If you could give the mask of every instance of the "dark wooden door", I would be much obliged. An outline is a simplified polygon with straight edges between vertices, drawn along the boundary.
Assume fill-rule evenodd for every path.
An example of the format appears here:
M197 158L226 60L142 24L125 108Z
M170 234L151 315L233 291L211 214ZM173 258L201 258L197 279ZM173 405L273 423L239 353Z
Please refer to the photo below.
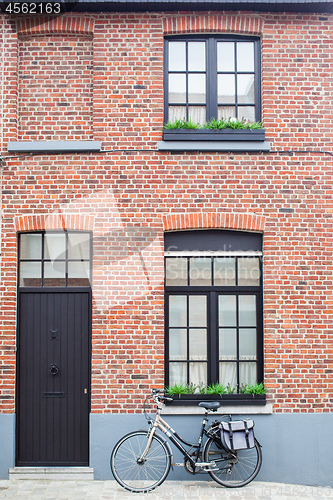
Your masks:
M89 292L70 291L66 290L52 293L48 291L20 292L19 297L18 379L17 434L17 465L40 465L51 466L88 465L89 457L89 410L90 364L90 331L91 301Z

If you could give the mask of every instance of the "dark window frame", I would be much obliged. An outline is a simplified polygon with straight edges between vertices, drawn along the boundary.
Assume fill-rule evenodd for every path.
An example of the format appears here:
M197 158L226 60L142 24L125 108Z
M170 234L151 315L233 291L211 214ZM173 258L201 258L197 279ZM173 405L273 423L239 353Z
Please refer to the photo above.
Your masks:
M18 261L18 268L17 285L19 289L30 289L34 290L39 289L44 289L50 291L53 289L65 289L69 290L80 289L80 290L87 289L91 289L92 277L93 247L93 239L91 231L79 230L61 230L26 231L18 234L18 253L17 257ZM44 282L44 263L53 262L52 259L45 258L44 238L46 234L66 234L66 240L65 259L55 259L59 262L65 262L65 285L47 286ZM68 258L68 234L88 234L90 239L89 246L89 259L72 259ZM71 262L89 262L89 286L85 285L77 285L73 286L68 284L68 264ZM21 279L21 263L25 262L38 262L41 266L41 286L30 286L20 285ZM36 259L28 258L30 259L21 258L21 239L22 235L41 235L41 257Z
M242 360L239 351L239 333L242 328L249 328L239 324L238 312L236 322L237 340L237 359L231 361L237 363L237 387L239 391L239 366L242 361L256 363L257 383L264 382L264 346L263 323L263 271L262 248L262 235L258 233L228 230L215 230L174 231L165 233L165 277L167 266L167 259L187 258L187 285L165 284L165 384L169 386L169 365L174 362L187 362L187 378L189 374L189 347L187 343L187 360L169 360L169 295L207 295L207 384L213 384L219 380L219 366L220 362L219 355L218 295L251 295L256 297L256 360ZM211 285L195 286L190 284L190 260L194 257L209 257L211 261L211 274L212 278ZM213 266L214 258L228 258L233 257L235 261L235 283L231 285L214 285L214 279ZM238 284L238 266L237 259L250 258L258 258L260 277L259 282L256 286L252 285ZM188 320L186 327L188 340L190 326ZM238 311L238 299L236 305Z
M254 96L255 121L261 121L262 117L261 92L261 62L260 39L259 37L237 35L220 35L213 34L209 35L180 35L166 36L164 46L164 123L168 123L169 110L168 89L169 73L182 73L179 71L169 72L169 54L168 45L170 41L183 41L187 42L194 41L206 41L206 121L208 122L213 118L217 119L218 115L217 74L218 76L217 65L217 42L224 42L250 41L254 43L254 82L255 87ZM184 103L188 114L189 102ZM238 106L243 107L238 104L236 104L236 116ZM229 74L237 74L236 70ZM237 88L235 98L237 103ZM238 72L244 74L249 72ZM190 104L190 106L195 106L195 104ZM184 73L188 74L187 69Z

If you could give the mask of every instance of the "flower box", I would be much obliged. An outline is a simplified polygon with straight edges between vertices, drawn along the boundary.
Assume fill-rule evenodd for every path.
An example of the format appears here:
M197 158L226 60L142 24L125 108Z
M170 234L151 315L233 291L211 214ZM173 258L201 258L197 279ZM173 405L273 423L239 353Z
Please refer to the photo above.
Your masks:
M223 129L219 130L211 129L163 129L163 140L168 141L241 141L265 141L265 129Z
M173 396L173 401L166 402L166 405L179 406L196 406L199 402L204 401L216 401L220 402L221 406L230 406L235 405L239 406L244 405L266 405L266 394L224 394L220 395L216 394L182 394Z

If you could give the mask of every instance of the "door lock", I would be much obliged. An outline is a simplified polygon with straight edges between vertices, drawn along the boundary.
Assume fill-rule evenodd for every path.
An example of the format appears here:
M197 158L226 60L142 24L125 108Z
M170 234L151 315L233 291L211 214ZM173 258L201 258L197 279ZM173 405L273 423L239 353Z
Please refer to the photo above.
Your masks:
M53 375L57 375L59 372L59 367L55 364L54 363L50 365L50 373Z

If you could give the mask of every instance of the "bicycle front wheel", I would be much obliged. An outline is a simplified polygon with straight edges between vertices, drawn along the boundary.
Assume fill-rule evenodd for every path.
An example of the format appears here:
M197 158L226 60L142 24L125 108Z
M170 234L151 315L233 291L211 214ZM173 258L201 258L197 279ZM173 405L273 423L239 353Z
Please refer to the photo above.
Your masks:
M211 438L205 443L204 454L204 462L215 461L215 466L211 467L216 470L209 471L210 476L217 482L223 486L232 488L244 486L253 480L257 475L261 467L262 459L261 449L259 443L255 439L255 448L240 450L232 452L228 452Z
M137 431L128 434L122 437L115 446L112 452L110 461L112 473L119 484L126 489L132 492L147 492L152 490L161 484L166 478L169 472L171 464L171 459L168 447L162 439L158 436L154 435L152 441L151 446L143 461L140 459L148 443L149 431Z

